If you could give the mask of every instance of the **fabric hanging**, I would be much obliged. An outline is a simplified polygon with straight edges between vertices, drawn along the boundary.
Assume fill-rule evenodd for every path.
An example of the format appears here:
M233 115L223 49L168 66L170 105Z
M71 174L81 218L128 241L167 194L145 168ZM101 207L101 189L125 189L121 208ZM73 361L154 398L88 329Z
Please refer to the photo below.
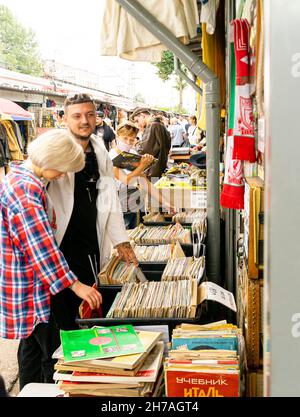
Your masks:
M233 158L236 159L252 162L256 161L255 145L252 96L250 96L250 68L249 41L250 25L246 19L237 19L232 22L230 30L233 29L234 41L234 51L236 66L236 76L234 121L233 132L234 141L233 146Z
M220 198L221 206L232 209L244 209L244 182L242 162L239 160L233 158L233 129L235 117L235 91L236 69L234 49L233 41L230 45L230 95L228 127L228 131L226 144L225 165L225 172L223 188Z
M10 121L8 121L2 120L1 123L5 129L9 151L13 160L16 160L23 161L24 159L22 151L20 148L18 141L15 134L14 129Z
M257 9L257 28L256 49L257 53L256 70L256 92L257 108L259 117L262 117L264 114L264 99L263 101L264 95L264 35L263 12L263 7L262 0L258 0Z
M206 28L206 24L202 24L202 47L203 63L217 75L220 81L220 97L221 109L225 106L226 87L225 66L225 17L224 15L225 11L223 2L221 2L217 14L217 23L215 32L212 36L208 34ZM203 94L201 101L201 113L198 125L202 130L206 130L206 111L205 88L204 84L202 82Z
M108 56L118 56L125 59L137 61L160 62L162 51L168 49L160 41L122 7L115 1L107 0L105 6L102 24L101 37L101 55ZM197 26L199 23L199 17L197 5L197 0L139 0L139 3L146 9L161 23L167 28L184 44L188 44L191 39L197 37Z
M0 121L0 167L3 167L7 165L11 159L11 156L8 145L7 136L5 128Z
M216 18L217 12L219 5L219 0L209 0L204 3L204 5L202 2L201 11L200 22L202 23L206 23L206 32L211 35L214 34L216 26Z

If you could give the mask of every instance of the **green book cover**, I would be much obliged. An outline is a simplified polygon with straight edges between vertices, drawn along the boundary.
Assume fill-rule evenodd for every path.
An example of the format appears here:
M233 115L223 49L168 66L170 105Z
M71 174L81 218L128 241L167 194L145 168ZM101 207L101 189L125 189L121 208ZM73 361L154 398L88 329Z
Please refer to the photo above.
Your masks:
M120 326L102 327L94 327L89 329L85 329L70 331L60 331L60 335L65 363L66 362L95 359L104 358L141 353L145 351L144 347L141 342L132 325L118 325Z

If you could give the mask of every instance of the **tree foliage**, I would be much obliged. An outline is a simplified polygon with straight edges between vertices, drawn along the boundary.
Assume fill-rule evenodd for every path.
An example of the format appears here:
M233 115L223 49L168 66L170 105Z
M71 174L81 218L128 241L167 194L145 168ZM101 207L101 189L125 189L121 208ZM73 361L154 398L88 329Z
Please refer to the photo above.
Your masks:
M170 51L163 51L161 61L157 63L154 63L158 70L157 74L161 79L165 81L169 80L174 71L174 56L172 52Z
M35 38L35 35L32 29L28 29L21 25L9 9L9 8L0 4L0 62L4 63L9 69L24 73L35 75L41 75L43 67L38 52L38 44Z
M153 64L158 68L157 75L164 81L169 80L174 73L174 54L170 51L163 51L161 61ZM183 91L187 84L179 75L175 75L175 82L174 87L179 93L179 100L178 109L182 109L183 95ZM181 71L187 72L187 70L184 66Z

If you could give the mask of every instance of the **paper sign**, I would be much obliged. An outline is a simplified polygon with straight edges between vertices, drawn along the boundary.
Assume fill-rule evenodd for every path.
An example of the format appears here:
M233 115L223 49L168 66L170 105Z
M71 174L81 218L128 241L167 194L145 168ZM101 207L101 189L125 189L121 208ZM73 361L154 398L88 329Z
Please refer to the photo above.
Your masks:
M206 190L205 192L201 191L191 191L190 202L191 200L190 207L193 208L206 208Z
M200 303L205 300L210 300L218 302L224 305L230 309L236 312L236 305L234 297L232 293L224 289L218 285L214 283L210 282L205 282L200 285Z

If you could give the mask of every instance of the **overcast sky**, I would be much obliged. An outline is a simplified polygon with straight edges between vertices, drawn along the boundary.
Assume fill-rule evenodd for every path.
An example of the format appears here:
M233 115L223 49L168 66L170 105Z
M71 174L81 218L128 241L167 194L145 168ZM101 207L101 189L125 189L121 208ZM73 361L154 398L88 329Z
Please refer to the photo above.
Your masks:
M105 1L101 0L52 0L48 1L38 0L0 0L0 4L7 5L23 26L32 28L35 33L40 49L41 58L54 59L59 62L99 73L103 76L103 90L112 91L113 87L108 85L107 73L114 73L118 76L115 82L122 83L128 82L128 75L134 68L135 86L135 93L141 93L151 106L156 100L158 105L165 106L172 106L176 101L177 93L170 82L163 83L155 74L156 70L150 63L132 62L114 57L100 57L100 40L101 24Z

